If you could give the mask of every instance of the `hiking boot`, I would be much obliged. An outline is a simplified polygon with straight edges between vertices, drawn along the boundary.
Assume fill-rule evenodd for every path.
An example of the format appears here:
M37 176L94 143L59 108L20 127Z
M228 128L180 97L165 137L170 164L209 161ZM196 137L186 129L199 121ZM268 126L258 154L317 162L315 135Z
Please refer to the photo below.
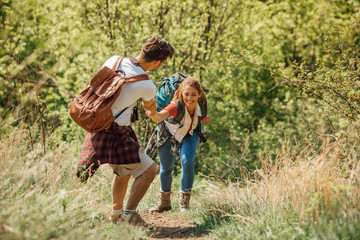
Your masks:
M140 215L136 212L132 213L134 214L128 215L122 215L122 220L133 226L138 227L141 229L151 229L151 225L146 223Z
M157 204L157 205L149 210L151 213L156 212L161 213L165 211L168 211L172 209L171 202L171 196L172 192L164 192L160 191L159 198L158 196L159 200Z
M111 221L114 223L122 222L123 220L122 216L124 213L124 212L122 209L120 214L114 214L113 212L109 219Z
M180 211L182 212L186 211L190 209L189 204L190 202L191 192L180 192L180 201L179 199L180 205Z

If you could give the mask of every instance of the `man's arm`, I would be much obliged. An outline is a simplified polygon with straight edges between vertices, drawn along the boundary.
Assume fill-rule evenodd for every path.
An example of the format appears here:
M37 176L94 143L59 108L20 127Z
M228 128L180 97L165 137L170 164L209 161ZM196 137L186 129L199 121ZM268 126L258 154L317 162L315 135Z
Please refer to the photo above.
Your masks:
M156 110L156 101L153 99L152 99L148 101L143 100L142 103L145 110L151 112L152 115L155 114Z

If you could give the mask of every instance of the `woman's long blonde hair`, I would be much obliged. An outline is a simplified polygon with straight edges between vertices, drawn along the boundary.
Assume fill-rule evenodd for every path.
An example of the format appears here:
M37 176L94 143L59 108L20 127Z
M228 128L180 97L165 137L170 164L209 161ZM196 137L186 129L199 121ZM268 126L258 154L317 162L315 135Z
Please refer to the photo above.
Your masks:
M184 104L183 95L184 94L182 94L186 86L189 86L195 88L201 95L199 99L198 98L198 103L203 104L205 104L207 101L204 91L202 87L198 78L192 77L188 77L186 78L185 78L176 91L174 95L173 99L175 102L178 98L182 104L183 102Z

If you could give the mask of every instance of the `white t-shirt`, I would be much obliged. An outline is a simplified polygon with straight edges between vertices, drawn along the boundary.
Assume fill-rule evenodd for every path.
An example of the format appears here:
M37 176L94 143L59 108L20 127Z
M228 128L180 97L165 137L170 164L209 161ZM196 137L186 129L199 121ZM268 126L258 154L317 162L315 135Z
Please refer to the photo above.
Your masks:
M120 125L130 125L130 119L132 110L135 105L137 100L140 99L148 101L154 98L156 93L156 87L152 80L148 80L140 81L132 83L127 83L123 84L121 91L119 96L112 106L111 109L114 117L121 111L125 108L129 107L114 121ZM140 66L134 66L128 58L124 58L121 63L119 69L124 71L127 75L124 77L129 77L140 74L147 74ZM105 62L103 66L108 66L106 67L112 68L118 56L113 56Z

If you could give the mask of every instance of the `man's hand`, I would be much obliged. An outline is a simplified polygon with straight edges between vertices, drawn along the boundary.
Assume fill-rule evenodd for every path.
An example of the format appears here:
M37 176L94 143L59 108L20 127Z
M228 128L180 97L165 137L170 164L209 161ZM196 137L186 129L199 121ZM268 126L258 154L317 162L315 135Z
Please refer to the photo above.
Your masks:
M153 113L150 111L146 111L145 114L147 117L151 117L157 113Z
M145 114L150 117L154 115L156 112L156 101L153 99L152 99L148 101L142 101L143 106L147 113L148 112L150 112Z

